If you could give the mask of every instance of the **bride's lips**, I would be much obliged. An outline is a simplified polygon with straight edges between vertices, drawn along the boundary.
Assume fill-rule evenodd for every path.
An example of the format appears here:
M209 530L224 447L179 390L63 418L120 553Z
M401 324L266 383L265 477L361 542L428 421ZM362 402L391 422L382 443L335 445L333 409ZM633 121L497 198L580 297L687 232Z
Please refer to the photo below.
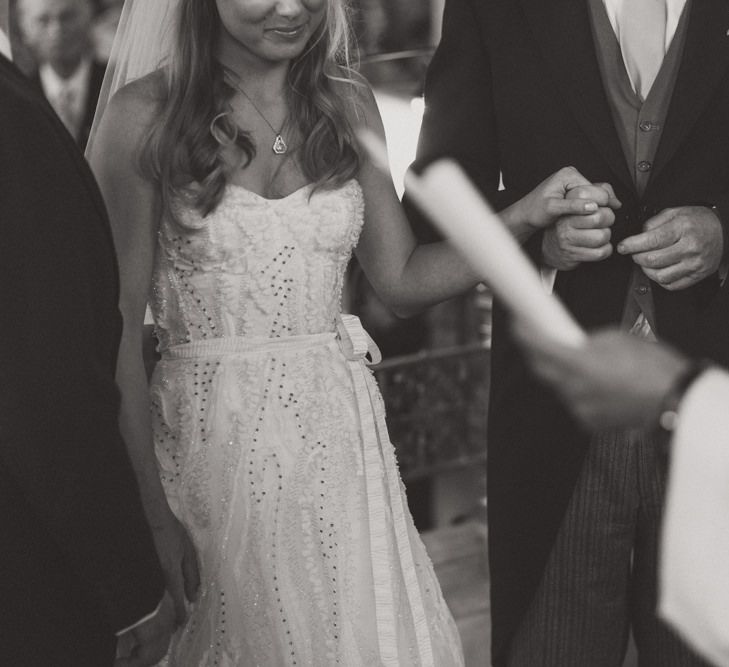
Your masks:
M295 40L305 32L306 23L295 26L280 26L268 28L267 31L285 39Z

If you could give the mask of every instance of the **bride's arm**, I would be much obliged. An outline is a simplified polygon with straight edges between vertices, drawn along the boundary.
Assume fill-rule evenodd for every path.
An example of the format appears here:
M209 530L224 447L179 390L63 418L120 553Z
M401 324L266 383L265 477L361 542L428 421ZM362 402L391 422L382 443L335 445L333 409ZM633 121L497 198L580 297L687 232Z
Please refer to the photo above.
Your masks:
M152 528L158 553L180 618L184 616L184 591L191 600L197 585L197 572L194 550L187 536L168 505L158 471L153 445L148 382L143 359L143 323L151 281L160 211L159 196L153 184L143 176L139 167L139 148L144 140L156 106L153 91L147 82L142 81L123 88L109 103L95 139L89 159L107 206L119 265L120 283L120 308L123 319L123 328L118 357L116 379L121 392L120 429L135 471L146 516Z
M419 245L406 218L390 178L363 156L364 161L358 177L365 195L365 223L356 254L369 280L382 299L400 316L410 316L429 306L462 293L480 281L479 276L474 273L448 242ZM552 224L560 217L567 215L589 215L597 211L597 204L604 205L602 201L565 199L565 193L572 187L589 184L575 169L568 167L557 172L520 200L500 213L501 218L516 239L523 243L535 232ZM355 126L363 123L384 140L384 128L370 88L362 84L359 102L359 116L351 120ZM590 189L596 196L607 199L607 195L596 187Z

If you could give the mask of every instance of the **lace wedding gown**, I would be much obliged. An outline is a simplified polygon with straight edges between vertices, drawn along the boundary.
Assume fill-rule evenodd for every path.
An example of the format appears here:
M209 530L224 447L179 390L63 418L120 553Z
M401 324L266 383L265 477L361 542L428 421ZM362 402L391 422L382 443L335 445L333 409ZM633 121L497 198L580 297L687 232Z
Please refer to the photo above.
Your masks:
M270 200L230 184L218 209L204 220L192 209L179 206L184 227L163 221L155 263L152 307L162 355L151 384L155 445L163 482L172 508L188 529L198 551L202 577L200 595L165 664L212 667L365 665L450 667L463 664L458 635L427 556L411 520L385 426L382 400L364 360L369 341L355 317L339 315L343 275L363 222L363 195L354 179L338 189L314 192L307 186L282 199Z

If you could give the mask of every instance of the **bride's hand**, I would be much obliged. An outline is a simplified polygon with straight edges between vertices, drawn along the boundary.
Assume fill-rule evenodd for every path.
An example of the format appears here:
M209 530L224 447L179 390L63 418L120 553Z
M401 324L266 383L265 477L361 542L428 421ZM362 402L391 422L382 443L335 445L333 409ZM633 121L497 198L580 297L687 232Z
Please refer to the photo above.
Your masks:
M590 216L596 214L603 208L618 208L620 204L609 185L593 185L573 167L564 167L546 179L516 204L520 211L519 215L532 229L536 230L548 228L562 218L577 216ZM579 189L580 197L568 196L568 192Z
M196 550L185 528L174 515L170 512L166 519L152 525L152 531L155 544L165 577L167 588L172 598L175 608L177 623L181 624L185 621L186 613L185 600L190 602L195 601L200 583L199 571Z
M580 263L602 261L611 255L613 251L611 243L611 227L615 220L615 210L621 206L611 186L606 183L584 185L579 184L567 189L565 195L566 201L590 201L599 204L598 210L592 214L566 215L561 217L545 231L542 241L542 260L545 265L563 271L575 269Z

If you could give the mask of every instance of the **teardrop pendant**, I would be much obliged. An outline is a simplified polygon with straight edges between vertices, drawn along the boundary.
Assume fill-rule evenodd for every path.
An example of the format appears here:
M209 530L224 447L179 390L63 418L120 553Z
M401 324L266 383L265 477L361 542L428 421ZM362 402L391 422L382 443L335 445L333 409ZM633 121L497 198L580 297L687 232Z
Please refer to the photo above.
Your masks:
M272 147L273 152L277 155L282 155L286 153L288 148L286 143L283 138L280 134L278 134Z

